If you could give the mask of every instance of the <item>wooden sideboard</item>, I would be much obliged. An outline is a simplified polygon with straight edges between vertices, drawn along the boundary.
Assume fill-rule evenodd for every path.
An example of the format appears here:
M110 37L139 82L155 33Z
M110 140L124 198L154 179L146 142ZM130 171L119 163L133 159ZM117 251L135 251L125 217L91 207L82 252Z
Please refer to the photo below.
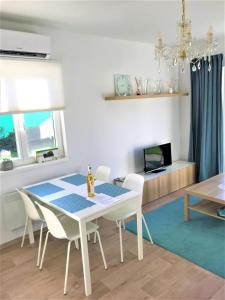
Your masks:
M143 205L149 202L159 198L168 194L191 184L195 183L195 163L183 161L176 161L170 166L166 167L165 171L158 173L148 173L150 174L142 173L138 173L143 175L145 179L143 195Z

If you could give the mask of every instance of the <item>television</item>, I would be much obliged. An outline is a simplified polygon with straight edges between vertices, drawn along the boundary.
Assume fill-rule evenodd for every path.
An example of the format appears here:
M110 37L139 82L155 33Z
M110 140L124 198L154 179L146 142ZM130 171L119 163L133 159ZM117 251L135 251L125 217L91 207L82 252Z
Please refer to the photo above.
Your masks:
M171 143L165 143L167 144L158 145L153 147L149 147L144 149L144 170L146 173L149 172L159 172L164 170L166 170L161 168L172 164L171 147Z

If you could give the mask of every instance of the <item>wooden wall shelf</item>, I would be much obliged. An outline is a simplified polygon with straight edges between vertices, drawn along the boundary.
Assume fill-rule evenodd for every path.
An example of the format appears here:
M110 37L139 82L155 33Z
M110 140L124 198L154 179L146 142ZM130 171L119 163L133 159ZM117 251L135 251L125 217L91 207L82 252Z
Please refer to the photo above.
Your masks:
M122 96L107 96L103 98L108 101L117 100L125 100L134 99L132 100L141 99L160 98L163 97L173 97L186 96L190 95L188 93L180 92L176 93L169 93L149 94L140 95Z

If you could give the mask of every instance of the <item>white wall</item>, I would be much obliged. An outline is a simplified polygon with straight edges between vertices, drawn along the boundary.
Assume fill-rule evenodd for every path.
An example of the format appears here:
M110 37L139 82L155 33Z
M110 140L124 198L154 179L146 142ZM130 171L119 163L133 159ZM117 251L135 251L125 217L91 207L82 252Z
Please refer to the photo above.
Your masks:
M184 74L180 74L180 89L189 93L189 95L181 98L180 107L180 154L180 158L184 160L188 160L189 143L190 129L191 106L191 90L190 73L190 69L189 65L187 66L186 67L185 72Z
M103 99L103 95L114 94L113 81L113 74L118 73L129 74L133 77L138 76L149 78L157 78L156 65L154 61L154 55L153 46L145 44L84 35L79 35L63 31L38 28L37 32L46 34L52 37L53 58L61 61L63 72L66 104L65 115L65 122L69 157L70 161L51 166L32 169L26 169L22 171L1 174L1 193L6 193L12 191L16 188L35 182L67 173L77 171L85 174L88 164L92 165L94 169L101 164L109 165L112 171L111 178L124 175L128 172L143 170L143 147L150 145L168 142L172 142L172 150L173 160L179 159L180 147L180 133L179 98L167 98L143 100L117 101L108 102ZM6 229L7 218L2 214L1 219L1 244L20 235L21 231L11 232ZM168 79L170 75L163 72L162 77Z

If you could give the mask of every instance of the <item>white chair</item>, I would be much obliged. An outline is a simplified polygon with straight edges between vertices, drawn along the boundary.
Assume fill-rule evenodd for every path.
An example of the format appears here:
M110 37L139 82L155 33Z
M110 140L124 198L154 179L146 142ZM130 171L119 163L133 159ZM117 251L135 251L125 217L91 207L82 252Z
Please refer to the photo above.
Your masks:
M64 217L59 220L53 212L48 208L44 206L39 203L36 203L39 207L43 215L48 228L46 236L43 250L39 269L41 270L43 265L49 233L56 238L61 239L67 239L68 241L65 276L64 287L64 294L68 293L67 292L67 286L68 272L70 252L70 247L72 240L74 242L80 238L79 226L78 222L68 217ZM98 239L101 253L105 269L107 269L107 266L104 254L100 236L97 225L89 221L86 225L87 231L87 235L96 232Z
M40 256L41 250L42 238L43 230L44 220L41 214L41 213L35 205L34 203L26 193L18 189L16 189L17 191L20 195L24 203L26 214L27 215L26 218L25 226L22 238L21 247L23 247L26 233L29 221L40 221L41 223L40 233L39 242L38 252L37 261L37 266L39 266L40 262Z
M108 182L109 180L110 175L110 171L111 171L109 167L105 166L99 166L96 171L95 175L95 179L98 180Z
M110 174L111 171L109 167L107 166L99 166L96 171L95 175L95 179L98 180L106 182L109 182ZM94 235L94 243L96 243L96 232ZM98 220L96 218L96 224L98 224Z
M120 244L121 263L122 261L123 263L123 253L122 232L122 227L121 229L122 224L124 225L124 229L125 229L125 225L124 221L128 218L136 214L136 213L133 209L133 207L132 202L127 205L115 211L104 216L104 218L113 221L115 221L119 228ZM128 174L125 179L124 184L123 182L123 187L132 190L137 191L140 195L139 200L140 198L140 206L142 206L142 200L144 181L144 177L140 175L136 174ZM142 215L142 219L148 235L149 239L151 242L153 245L153 241L151 236L145 219L143 213Z

